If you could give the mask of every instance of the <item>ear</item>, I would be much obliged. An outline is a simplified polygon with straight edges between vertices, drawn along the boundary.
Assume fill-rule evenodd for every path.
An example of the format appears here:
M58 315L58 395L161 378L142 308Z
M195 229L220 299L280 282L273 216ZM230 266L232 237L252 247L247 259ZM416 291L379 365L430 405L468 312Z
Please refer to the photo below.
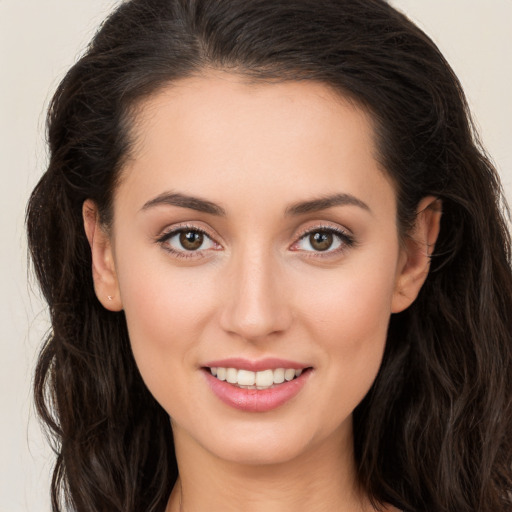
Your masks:
M392 301L392 312L397 313L403 311L413 303L426 279L429 271L431 258L439 232L442 213L442 201L432 195L422 199L417 207L416 220L412 232L408 234L401 250L394 293Z
M91 248L92 264L92 270L95 292L98 299L107 310L114 311L118 311L122 310L122 305L116 272L111 241L103 226L100 223L98 210L96 204L91 200L86 200L83 204L82 212L85 232Z

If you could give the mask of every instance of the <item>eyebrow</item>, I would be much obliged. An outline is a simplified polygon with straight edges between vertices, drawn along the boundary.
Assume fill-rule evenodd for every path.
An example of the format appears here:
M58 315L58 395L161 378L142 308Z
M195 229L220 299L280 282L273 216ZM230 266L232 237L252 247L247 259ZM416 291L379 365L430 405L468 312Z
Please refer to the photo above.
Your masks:
M293 216L316 212L319 211L337 206L356 206L371 213L371 210L367 204L350 194L342 193L334 194L307 201L295 203L291 205L286 209L285 214Z
M297 202L287 207L285 211L285 216L296 216L319 211L338 206L356 206L371 213L371 210L367 204L350 194L343 193L339 193L306 201ZM210 201L196 197L180 193L165 192L146 202L140 210L146 210L157 206L164 205L176 206L195 210L201 212L218 216L226 216L226 211L220 206Z
M165 192L152 199L145 203L141 210L145 210L162 205L168 205L191 209L202 212L218 216L225 216L226 214L225 210L218 205L210 201L199 198L179 193L173 193Z

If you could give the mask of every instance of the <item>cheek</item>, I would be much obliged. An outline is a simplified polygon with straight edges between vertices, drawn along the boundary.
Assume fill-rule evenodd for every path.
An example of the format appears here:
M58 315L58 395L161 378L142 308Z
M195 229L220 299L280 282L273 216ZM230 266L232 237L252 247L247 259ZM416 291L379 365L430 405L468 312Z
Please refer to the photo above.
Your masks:
M138 264L135 257L129 261L125 260L118 273L121 294L133 353L140 372L147 386L160 403L168 399L168 389L181 381L185 381L184 377L186 370L192 368L196 362L195 351L205 324L212 315L214 304L212 279L206 277L203 269L198 268L185 270L174 268L166 263L154 261L147 264Z
M387 257L382 257L383 251L378 257L371 254L357 258L333 272L312 276L309 283L303 283L308 292L301 295L304 302L301 308L307 314L309 325L323 333L320 339L343 340L343 346L356 350L385 337L390 316L392 300L395 289L396 252L388 251ZM341 344L336 344L341 350Z
M364 288L359 282L356 287L345 283L344 289L339 292L320 297L315 305L309 308L310 329L315 331L315 338L324 350L330 366L339 376L343 375L344 385L355 385L360 381L364 389L373 381L380 365L385 344L390 315L389 300L380 295L374 286Z
M389 261L368 261L360 266L341 269L335 278L332 274L322 287L311 287L315 292L306 296L308 301L301 309L308 313L304 318L311 337L315 339L322 350L323 356L322 365L326 371L324 378L326 387L330 392L320 406L329 408L334 403L343 405L339 410L340 418L350 414L365 396L372 384L380 367L384 351L391 310L391 303L394 289L396 260L390 257Z

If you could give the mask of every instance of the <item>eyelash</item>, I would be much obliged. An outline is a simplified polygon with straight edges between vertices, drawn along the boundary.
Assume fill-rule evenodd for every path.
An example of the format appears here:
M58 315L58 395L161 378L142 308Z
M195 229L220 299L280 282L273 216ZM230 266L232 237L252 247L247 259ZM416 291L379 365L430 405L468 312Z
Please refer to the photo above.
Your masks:
M177 250L171 247L168 243L174 237L182 233L188 232L192 232L201 234L210 240L214 244L218 246L219 244L203 229L190 225L182 225L162 234L156 241L163 247L163 249L170 253L175 257L180 259L201 258L205 256L203 251L197 251Z
M308 237L316 233L329 233L334 235L340 242L340 246L334 250L328 249L324 251L303 251L307 257L318 258L328 258L341 253L355 245L355 241L352 235L341 229L331 226L320 225L313 228L309 228L303 231L291 247L295 246ZM188 225L183 225L162 234L156 241L158 244L162 245L163 249L170 253L175 257L180 259L201 258L205 257L204 251L196 250L197 251L177 250L171 247L168 243L171 239L180 234L186 232L192 232L201 234L210 240L216 246L220 246L208 232L196 226Z
M297 241L292 244L292 247L316 233L328 233L333 235L340 241L340 246L334 250L328 249L324 251L303 251L306 253L306 257L311 258L327 258L337 256L355 245L355 240L353 236L344 230L336 227L324 225L321 225L305 229L298 237Z

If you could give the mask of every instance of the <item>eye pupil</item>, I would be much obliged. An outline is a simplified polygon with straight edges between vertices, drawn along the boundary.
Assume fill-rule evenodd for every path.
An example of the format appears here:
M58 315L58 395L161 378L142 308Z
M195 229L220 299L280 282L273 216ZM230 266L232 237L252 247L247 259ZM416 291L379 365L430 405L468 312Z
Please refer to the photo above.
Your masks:
M193 251L199 249L203 243L204 237L202 233L194 231L185 231L180 233L180 243L184 249Z
M310 235L310 243L312 247L316 250L320 251L324 251L328 249L332 246L333 242L333 234L329 232L323 231L321 232L316 232Z

